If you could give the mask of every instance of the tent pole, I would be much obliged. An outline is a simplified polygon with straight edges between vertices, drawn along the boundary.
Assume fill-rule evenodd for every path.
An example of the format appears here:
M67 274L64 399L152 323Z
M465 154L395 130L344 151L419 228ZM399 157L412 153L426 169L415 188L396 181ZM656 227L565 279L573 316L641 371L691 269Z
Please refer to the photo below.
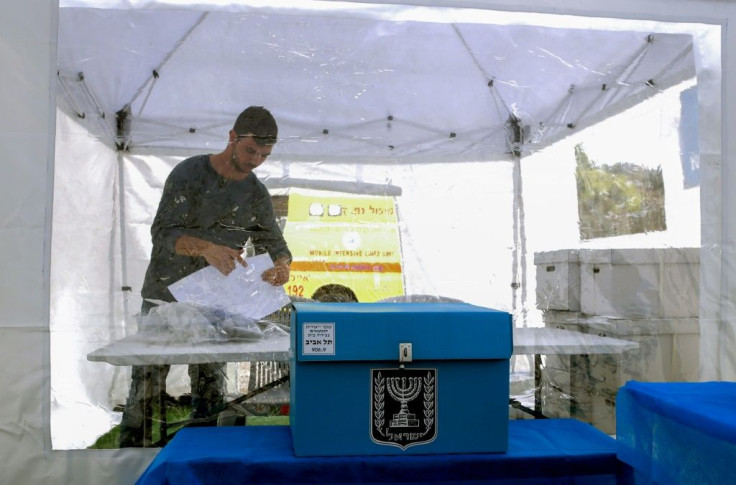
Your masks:
M521 157L516 154L512 155L513 165L513 233L512 266L512 312L514 316L522 316L525 324L526 315L525 306L527 302L526 249L525 218L522 191L521 164ZM517 310L521 310L520 314Z
M118 143L118 149L116 153L117 158L118 172L117 191L118 189L118 210L120 242L120 269L121 273L120 277L122 298L123 323L126 334L128 330L128 320L129 314L128 301L132 288L128 283L127 256L126 218L125 189L125 172L124 168L125 158L125 149ZM125 139L124 133L118 132L118 139Z

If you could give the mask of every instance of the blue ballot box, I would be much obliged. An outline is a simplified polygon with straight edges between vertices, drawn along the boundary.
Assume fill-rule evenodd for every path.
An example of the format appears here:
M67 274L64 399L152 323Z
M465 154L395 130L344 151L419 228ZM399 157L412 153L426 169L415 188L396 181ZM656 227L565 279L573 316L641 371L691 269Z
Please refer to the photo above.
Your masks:
M294 450L297 456L378 455L449 453L502 452L507 450L508 434L509 361L512 352L512 319L508 313L462 303L295 303L291 318L291 398L290 421Z

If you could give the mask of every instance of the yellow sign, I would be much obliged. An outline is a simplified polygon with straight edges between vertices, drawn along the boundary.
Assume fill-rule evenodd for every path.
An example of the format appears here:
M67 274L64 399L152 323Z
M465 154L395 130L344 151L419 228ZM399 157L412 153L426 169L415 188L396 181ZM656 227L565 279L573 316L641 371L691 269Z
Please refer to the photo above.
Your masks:
M321 191L307 192L292 191L289 195L287 220L284 229L284 236L292 253L291 280L285 287L289 295L327 301L349 301L372 302L388 297L404 294L400 244L396 206L393 197L348 195Z

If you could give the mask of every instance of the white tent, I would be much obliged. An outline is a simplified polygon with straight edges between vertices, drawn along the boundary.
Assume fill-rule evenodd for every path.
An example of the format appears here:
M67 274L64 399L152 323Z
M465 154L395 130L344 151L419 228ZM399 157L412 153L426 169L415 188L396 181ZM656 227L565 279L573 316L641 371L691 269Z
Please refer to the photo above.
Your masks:
M255 98L271 109L280 119L279 158L301 160L395 163L504 159L512 151L526 151L526 144L547 146L571 132L605 118L694 74L692 35L647 30L647 24L631 24L635 31L593 29L588 23L566 29L555 28L556 18L528 16L522 17L480 10L406 8L392 11L377 6L345 7L337 11L305 3L303 8L265 7L113 10L68 7L60 10L58 54L63 99L80 115L86 116L84 125L107 145L120 144L137 153L153 149L201 151L217 147L231 122L233 107ZM115 126L123 118L123 129Z
M524 281L528 270L521 170L525 160L580 131L688 80L697 82L701 174L700 379L734 379L732 304L732 221L727 186L733 177L727 164L731 141L720 136L731 111L732 87L721 88L721 52L735 52L725 24L735 16L731 5L693 0L675 3L618 1L603 7L558 1L553 8L541 2L437 2L454 8L343 2L299 2L275 8L256 1L243 5L172 2L110 2L72 1L34 5L12 2L3 18L2 58L8 66L3 101L9 115L2 129L2 151L10 162L4 184L2 244L6 271L2 294L4 382L12 390L2 413L7 465L0 474L4 483L131 483L155 454L155 450L53 451L51 415L83 435L85 422L64 421L64 410L79 406L104 413L110 381L125 381L125 374L89 370L84 354L107 340L124 335L140 303L137 293L150 248L147 233L160 184L174 163L187 154L220 151L235 114L249 103L268 106L280 122L280 142L262 176L272 188L324 181L357 190L365 183L403 185L412 222L406 229L416 260L406 262L414 292L462 292L466 299L509 310L521 319L534 301L510 285ZM484 260L473 267L481 281L496 280L471 292L462 286L466 274L458 270L441 283L427 261L445 256L455 246L445 240L465 233L423 231L421 204L440 214L447 201L426 199L419 189L430 187L456 204L475 203L468 213L486 253L498 250L500 263ZM76 394L83 377L96 379ZM735 60L724 56L725 72ZM499 220L503 230L488 225Z

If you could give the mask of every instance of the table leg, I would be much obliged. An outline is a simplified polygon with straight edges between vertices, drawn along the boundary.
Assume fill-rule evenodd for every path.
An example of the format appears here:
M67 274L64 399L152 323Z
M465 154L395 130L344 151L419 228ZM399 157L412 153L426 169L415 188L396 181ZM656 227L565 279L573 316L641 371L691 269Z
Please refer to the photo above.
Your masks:
M518 409L532 416L536 419L545 419L542 409L541 384L541 356L537 354L532 355L534 371L534 408L530 408L521 404L518 400L511 398L509 399L509 403L513 408Z
M534 384L535 382L534 398L535 404L534 409L537 415L543 416L542 401L542 386L541 355L536 353L533 357L534 369Z
M164 445L166 444L168 436L167 423L166 380L166 375L159 366L156 372L156 379L159 392L158 396L159 430L160 442Z
M144 367L143 378L143 397L142 401L143 425L143 447L150 447L152 444L152 428L153 406L152 399L154 384L154 379L153 374L155 368L151 366Z

